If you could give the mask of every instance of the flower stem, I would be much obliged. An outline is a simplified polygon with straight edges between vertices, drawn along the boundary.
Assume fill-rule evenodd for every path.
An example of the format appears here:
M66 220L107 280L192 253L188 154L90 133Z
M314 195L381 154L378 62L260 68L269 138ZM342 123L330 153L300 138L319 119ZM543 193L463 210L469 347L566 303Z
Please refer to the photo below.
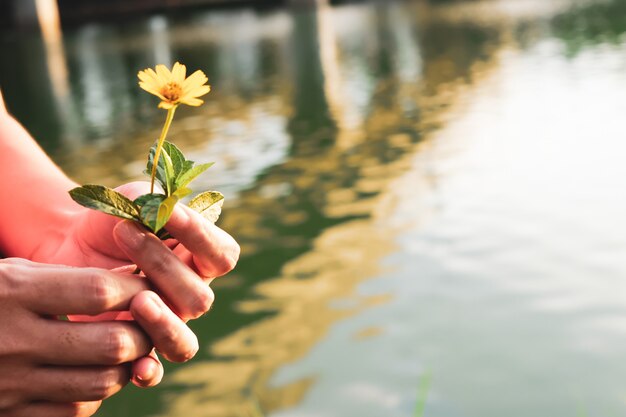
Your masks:
M168 132L172 122L177 106L175 106L168 109L167 117L160 136L158 141L155 153L151 175L151 186L150 193L154 193L154 182L157 170L160 155L163 144Z

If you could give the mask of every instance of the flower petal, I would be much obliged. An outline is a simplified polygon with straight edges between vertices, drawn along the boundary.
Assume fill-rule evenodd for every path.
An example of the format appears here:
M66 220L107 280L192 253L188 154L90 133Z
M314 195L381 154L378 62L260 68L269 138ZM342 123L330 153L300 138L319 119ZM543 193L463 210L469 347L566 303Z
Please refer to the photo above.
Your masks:
M161 101L158 106L159 108L164 109L170 109L174 107L176 105L172 103L167 101Z
M181 64L178 62L176 62L173 67L172 72L172 81L178 83L176 84L182 85L185 79L186 73L186 66Z
M181 100L181 104L185 104L191 106L200 106L202 103L203 105L203 100L202 100L195 98L184 98Z
M160 64L156 66L156 73L158 77L160 82L162 82L162 84L166 84L172 81L172 75L170 71L165 65Z
M151 81L158 81L158 79L157 75L153 69L149 68L138 72L138 78L141 80L146 82Z
M140 87L151 94L155 95L156 96L162 100L166 100L166 98L160 93L159 89L154 87L154 86L141 82L139 84Z
M186 93L192 89L201 86L206 83L208 79L204 73L200 70L197 70L191 75L186 79L184 81L182 85L184 93Z
M165 65L159 64L153 69L149 68L138 72L139 86L146 91L158 97L161 101L158 106L159 108L168 109L174 108L180 104L186 104L192 106L200 106L204 101L197 98L211 92L211 86L207 84L208 80L207 76L201 70L197 70L186 79L186 66L178 62L176 62L170 71Z

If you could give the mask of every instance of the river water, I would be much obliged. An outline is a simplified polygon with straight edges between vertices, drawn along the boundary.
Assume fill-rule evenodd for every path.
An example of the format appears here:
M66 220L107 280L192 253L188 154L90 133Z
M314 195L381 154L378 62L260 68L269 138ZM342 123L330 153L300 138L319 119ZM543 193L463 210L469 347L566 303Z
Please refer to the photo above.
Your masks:
M50 155L77 181L114 185L141 178L146 149L157 136L164 117L153 98L136 87L137 70L178 60L207 73L214 88L203 107L180 109L170 137L194 160L217 162L195 187L221 190L228 199L219 225L238 239L244 252L235 272L213 283L217 298L213 312L192 324L203 346L198 356L187 364L169 366L162 386L147 391L130 388L105 403L98 416L221 417L410 417L423 406L428 417L622 416L626 414L626 130L626 1L485 0L468 2L362 3L307 10L199 10L114 23L95 23L65 30L62 43L44 42L36 36L3 34L0 45L0 82L10 109L31 131Z

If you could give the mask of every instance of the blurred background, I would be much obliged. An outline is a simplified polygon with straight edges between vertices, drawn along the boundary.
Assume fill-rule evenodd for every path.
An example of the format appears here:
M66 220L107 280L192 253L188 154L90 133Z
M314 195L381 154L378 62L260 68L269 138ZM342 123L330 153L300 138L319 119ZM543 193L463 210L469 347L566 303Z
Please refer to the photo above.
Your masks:
M0 84L10 111L24 124L56 162L77 181L115 185L142 177L147 149L157 137L165 117L155 98L137 88L136 71L159 64L185 63L190 71L203 69L213 87L205 106L179 110L169 138L195 161L217 161L194 188L222 190L227 202L219 224L242 244L242 258L234 273L213 283L217 298L212 313L191 324L201 340L201 353L188 364L169 366L162 386L143 391L130 387L104 404L100 417L377 417L626 416L626 132L626 0L513 0L333 2L296 0L280 2L4 0L0 4Z

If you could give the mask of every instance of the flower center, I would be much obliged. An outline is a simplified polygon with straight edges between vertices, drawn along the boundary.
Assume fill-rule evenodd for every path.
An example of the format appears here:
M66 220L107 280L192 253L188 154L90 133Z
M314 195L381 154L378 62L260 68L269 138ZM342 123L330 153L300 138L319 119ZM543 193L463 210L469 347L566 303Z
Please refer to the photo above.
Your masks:
M161 95L166 98L170 102L175 102L179 100L182 94L182 87L178 83L174 82L168 82L161 90Z

